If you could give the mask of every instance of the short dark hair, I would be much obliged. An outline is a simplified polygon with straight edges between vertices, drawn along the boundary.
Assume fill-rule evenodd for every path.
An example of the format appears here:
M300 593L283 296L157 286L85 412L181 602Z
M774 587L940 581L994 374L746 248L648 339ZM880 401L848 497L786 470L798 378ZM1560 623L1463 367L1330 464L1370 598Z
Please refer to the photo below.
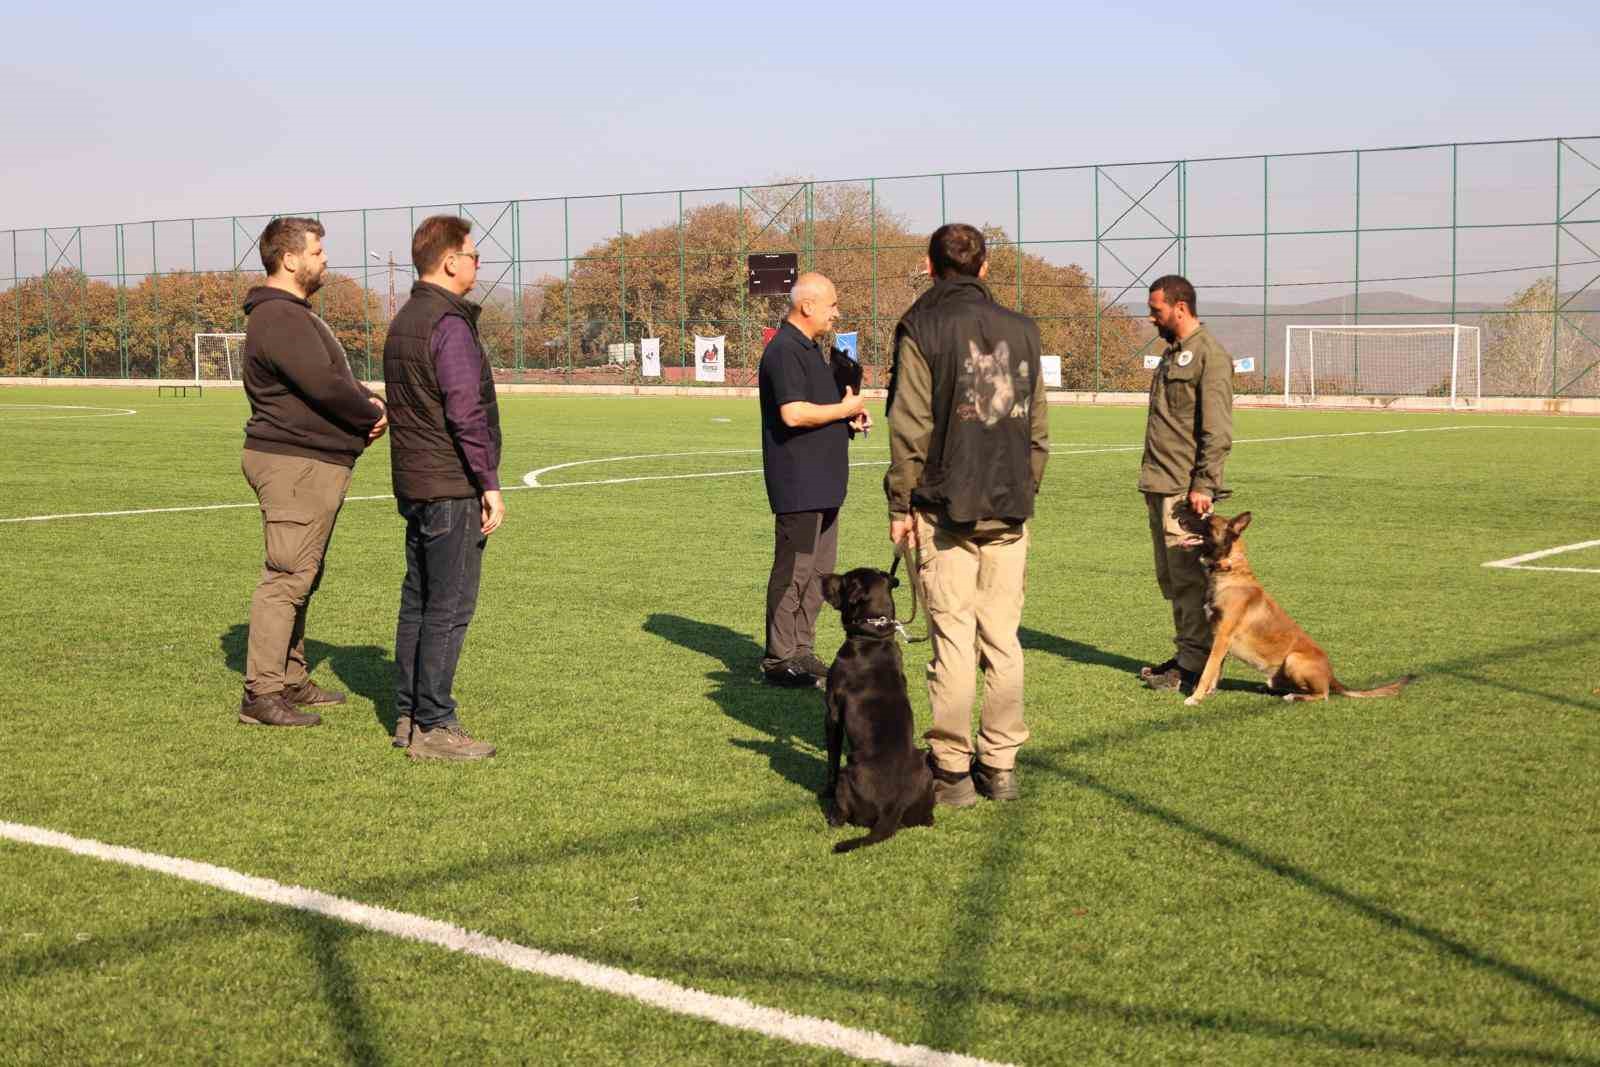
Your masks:
M419 275L431 273L438 269L446 255L459 249L472 230L471 222L455 215L435 215L424 219L414 233L412 244L412 261Z
M1150 284L1149 290L1152 294L1158 291L1162 292L1166 303L1173 306L1182 301L1187 305L1191 316L1198 316L1195 288L1191 283L1181 275L1172 274L1160 277Z
M321 238L326 234L323 225L315 219L303 217L281 217L271 220L261 233L258 243L260 257L265 270L269 275L277 273L286 254L304 252L306 245L306 236L311 235Z
M940 278L954 275L977 276L986 258L986 243L982 232L971 225L956 223L941 226L930 236L928 254L935 276Z

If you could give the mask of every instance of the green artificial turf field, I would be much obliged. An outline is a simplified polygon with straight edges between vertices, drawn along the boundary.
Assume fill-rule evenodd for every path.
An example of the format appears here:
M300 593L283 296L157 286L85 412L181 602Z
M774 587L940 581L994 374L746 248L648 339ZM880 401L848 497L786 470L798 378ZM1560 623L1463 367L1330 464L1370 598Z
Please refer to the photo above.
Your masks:
M312 731L237 726L248 600L261 562L260 518L238 468L246 401L236 390L158 401L153 388L0 390L0 518L139 512L0 524L0 820L230 868L934 1049L1016 1063L1365 1063L1600 1064L1600 562L1593 547L1530 561L1564 571L1484 568L1483 563L1600 539L1600 419L1239 410L1224 512L1253 511L1247 539L1257 574L1355 687L1418 675L1398 699L1284 705L1239 663L1201 707L1138 686L1133 671L1170 653L1136 478L1143 411L1055 407L1052 458L1036 518L1023 631L1032 740L1021 754L1022 801L937 814L937 825L841 858L815 799L825 768L819 695L761 687L756 667L772 531L760 480L754 400L503 397L505 484L546 467L542 488L509 492L506 526L493 536L456 689L466 726L501 749L485 765L415 765L388 744L393 626L402 567L400 519L389 493L386 441L359 463L308 628L317 679L352 695ZM114 863L0 840L0 1060L9 1064L169 1062L823 1063L848 1057L646 1007L631 1000ZM857 444L839 565L890 564L880 481L888 445L881 429ZM905 650L918 722L926 724L925 643ZM817 649L827 659L841 637L836 613L824 607Z

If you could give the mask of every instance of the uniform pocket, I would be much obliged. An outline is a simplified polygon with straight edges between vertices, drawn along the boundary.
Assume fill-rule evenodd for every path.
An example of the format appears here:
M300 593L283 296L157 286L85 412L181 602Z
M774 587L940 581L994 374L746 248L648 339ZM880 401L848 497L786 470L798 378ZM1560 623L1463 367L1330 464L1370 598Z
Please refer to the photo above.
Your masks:
M315 516L303 510L283 507L263 507L262 512L264 521L266 564L270 570L291 573L304 569L309 552L314 558L312 530Z

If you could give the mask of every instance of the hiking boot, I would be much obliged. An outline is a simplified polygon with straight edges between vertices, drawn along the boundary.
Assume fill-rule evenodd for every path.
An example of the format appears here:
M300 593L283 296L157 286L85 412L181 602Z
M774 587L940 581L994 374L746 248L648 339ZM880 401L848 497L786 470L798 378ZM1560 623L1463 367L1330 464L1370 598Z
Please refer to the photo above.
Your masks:
M474 739L457 723L439 725L430 729L419 725L413 729L407 753L412 760L436 759L455 761L475 761L495 756L496 750L493 745Z
M413 721L410 715L401 713L396 720L392 742L393 747L404 749L409 747L413 734Z
M995 769L978 762L973 765L971 778L977 793L988 799L998 801L1009 801L1019 799L1020 793L1017 776L1014 769Z
M793 665L808 673L817 679L819 687L825 687L826 681L830 669L815 654L809 653L791 660Z
M324 706L345 704L347 695L343 692L324 689L316 685L311 679L308 678L297 686L286 687L282 692L283 696L294 705L303 706Z
M1171 671L1179 669L1179 663L1175 657L1157 665L1149 665L1141 667L1138 674L1141 680L1147 680L1154 676L1165 674Z
M979 798L970 773L960 773L947 771L936 764L930 755L928 762L934 778L934 798L937 805L959 808L971 807L978 803Z
M280 691L255 697L246 693L239 708L238 719L241 724L292 727L306 727L320 725L321 719L318 714L299 711Z
M1169 669L1143 677L1144 684L1155 690L1176 690L1186 694L1191 693L1199 678L1199 672L1184 669L1175 665Z

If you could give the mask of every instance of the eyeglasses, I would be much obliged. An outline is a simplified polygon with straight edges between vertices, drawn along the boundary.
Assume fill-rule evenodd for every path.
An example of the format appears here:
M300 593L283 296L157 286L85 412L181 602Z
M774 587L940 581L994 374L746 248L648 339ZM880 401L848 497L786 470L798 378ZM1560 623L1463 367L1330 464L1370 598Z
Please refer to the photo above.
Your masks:
M481 252L475 252L469 253L462 251L453 251L448 255L468 257L472 259L475 265L479 265L481 258Z

